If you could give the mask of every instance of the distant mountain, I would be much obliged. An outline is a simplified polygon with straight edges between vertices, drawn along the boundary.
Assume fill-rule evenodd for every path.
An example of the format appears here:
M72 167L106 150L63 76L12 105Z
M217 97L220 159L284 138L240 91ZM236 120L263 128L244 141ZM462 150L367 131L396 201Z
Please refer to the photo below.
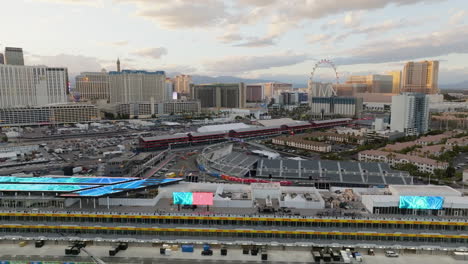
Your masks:
M277 80L255 79L250 79L232 76L219 76L215 77L200 75L192 75L192 79L195 84L217 83L234 83L243 82L247 84L261 83L274 82L284 82L284 81ZM292 83L294 88L308 87L307 86L307 84L302 84ZM169 73L168 76L171 77L178 75L178 73Z
M242 82L250 84L255 83L256 83L277 82L273 80L252 79L248 79L232 76L222 76L214 77L199 75L192 75L192 79L195 84L212 83L235 83Z
M440 84L440 88L443 89L459 89L468 90L468 80L459 83L449 84Z

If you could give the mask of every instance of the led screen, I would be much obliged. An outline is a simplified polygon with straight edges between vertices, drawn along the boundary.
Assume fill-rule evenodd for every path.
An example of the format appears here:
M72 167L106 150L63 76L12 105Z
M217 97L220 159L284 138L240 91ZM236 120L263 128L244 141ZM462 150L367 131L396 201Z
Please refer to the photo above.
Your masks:
M173 192L173 203L175 204L188 205L213 205L213 195L212 193L190 192Z
M36 192L69 192L88 188L95 187L94 185L65 185L43 184L0 184L0 191L13 191Z
M442 209L443 207L444 198L443 197L435 196L400 196L399 207L399 208L410 209Z
M213 194L211 193L203 193L199 192L197 193L193 193L193 204L196 205L213 205Z
M188 205L192 205L193 203L193 194L190 192L173 192L173 203L175 204Z
M103 184L112 184L134 180L138 178L126 178L114 177L116 178L108 177L49 177L24 177L4 176L0 176L0 183L27 183L50 184L94 184L98 185Z

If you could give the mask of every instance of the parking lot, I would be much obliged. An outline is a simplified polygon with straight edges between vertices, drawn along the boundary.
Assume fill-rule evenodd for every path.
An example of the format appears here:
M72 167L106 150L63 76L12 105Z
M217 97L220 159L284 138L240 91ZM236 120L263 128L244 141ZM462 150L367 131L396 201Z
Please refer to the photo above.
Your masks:
M104 172L104 167L107 161L118 156L130 157L135 154L139 136L157 136L195 131L201 125L193 125L189 123L183 123L176 125L164 125L160 122L155 120L148 121L134 120L127 121L115 121L87 124L78 124L74 125L15 128L10 129L20 132L21 137L9 140L9 143L2 143L0 147L21 146L41 146L38 150L27 154L16 160L0 160L0 175L8 175L22 173L29 175L33 174L37 176L51 174L62 175L64 166L83 167L82 174L102 176Z

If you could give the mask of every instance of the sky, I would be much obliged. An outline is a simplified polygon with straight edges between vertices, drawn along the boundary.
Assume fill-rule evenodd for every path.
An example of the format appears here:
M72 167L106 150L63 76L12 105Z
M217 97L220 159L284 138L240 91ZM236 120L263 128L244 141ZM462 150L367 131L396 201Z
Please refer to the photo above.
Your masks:
M440 84L456 83L468 80L468 0L462 0L2 0L2 11L0 17L0 50L7 46L22 47L25 52L25 60L28 65L68 66L71 76L86 71L115 70L115 60L120 58L123 69L161 70L195 75L226 76L266 79L296 83L307 81L318 61L326 59L334 62L342 82L351 74L384 73L391 70L402 70L405 61L440 60ZM334 73L332 68L322 65L316 71L314 78L333 79Z

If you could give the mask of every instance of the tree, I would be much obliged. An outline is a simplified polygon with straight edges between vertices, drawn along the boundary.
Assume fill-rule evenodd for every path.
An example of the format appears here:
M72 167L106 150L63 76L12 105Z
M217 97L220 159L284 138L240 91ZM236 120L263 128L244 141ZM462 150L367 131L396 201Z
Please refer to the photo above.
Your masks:
M5 134L5 136L2 136L2 142L8 142L8 138Z
M451 178L455 176L456 171L454 167L449 166L446 170L446 176L449 178Z
M111 120L115 119L115 115L112 113L105 112L104 115L105 118Z
M435 169L434 172L435 177L439 179L440 179L444 178L445 174L445 171L441 169Z

